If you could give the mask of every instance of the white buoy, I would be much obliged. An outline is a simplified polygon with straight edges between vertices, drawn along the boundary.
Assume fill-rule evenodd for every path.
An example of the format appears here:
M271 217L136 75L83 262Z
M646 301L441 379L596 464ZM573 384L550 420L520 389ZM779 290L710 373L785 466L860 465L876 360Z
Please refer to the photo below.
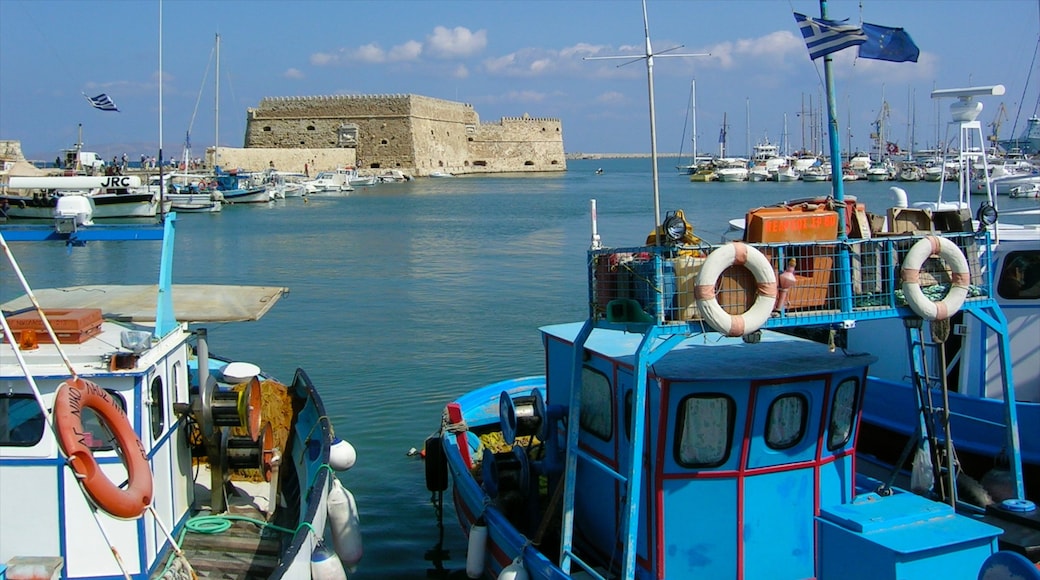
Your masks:
M498 580L528 580L529 576L521 561L521 557L518 557L509 565L503 568L503 569L498 576Z
M340 560L349 572L353 572L362 558L363 552L362 538L358 511L355 500L351 492L344 487L338 478L334 478L327 499L327 508L334 549Z
M311 576L312 580L347 580L347 577L339 558L326 547L323 543L319 543L315 548L311 555Z
M330 453L329 464L335 471L346 471L353 467L356 462L356 450L350 443L336 436L330 448Z
M485 565L485 556L488 533L486 526L479 522L471 527L469 536L468 549L466 564L466 569L467 577L473 579L482 578Z

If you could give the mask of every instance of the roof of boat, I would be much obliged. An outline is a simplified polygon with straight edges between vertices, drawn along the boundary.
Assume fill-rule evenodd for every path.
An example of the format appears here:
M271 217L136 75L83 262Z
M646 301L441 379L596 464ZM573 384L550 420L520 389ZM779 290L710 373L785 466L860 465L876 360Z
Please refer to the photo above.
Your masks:
M289 289L284 287L262 286L174 284L172 297L176 320L183 322L233 322L259 320ZM34 290L34 295L43 309L100 308L105 318L146 324L155 322L158 285L88 285L71 287ZM31 308L32 304L26 295L0 305L4 311L16 311Z
M653 365L653 374L662 378L674 380L742 380L760 378L782 378L829 372L871 364L878 358L867 353L849 354L839 350L832 352L827 345L772 331L763 331L760 344L745 343L741 338L729 338L713 331L688 338ZM595 328L585 344L586 348L601 355L631 364L644 336L639 333ZM583 323L570 323L543 327L542 333L573 343Z

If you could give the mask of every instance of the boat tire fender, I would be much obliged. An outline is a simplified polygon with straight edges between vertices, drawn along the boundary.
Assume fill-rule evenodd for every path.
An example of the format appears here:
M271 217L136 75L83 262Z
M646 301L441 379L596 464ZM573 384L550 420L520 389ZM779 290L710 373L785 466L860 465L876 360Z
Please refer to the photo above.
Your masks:
M711 327L728 336L733 337L743 336L759 329L770 317L777 298L777 278L769 259L754 247L740 242L732 242L712 251L704 263L698 276L695 290L695 294L698 310ZM756 281L756 297L753 306L742 314L732 315L726 312L719 303L716 296L716 285L725 270L732 266L744 266L752 273Z
M928 236L916 242L911 248L904 259L901 268L902 289L908 305L918 315L927 320L944 320L958 312L967 296L970 280L970 274L967 260L959 248L949 239L937 236ZM941 300L933 302L922 292L920 284L920 268L931 255L939 255L951 269L951 286L945 297Z
M433 492L442 492L446 490L448 486L448 473L447 462L444 450L444 443L442 438L438 433L427 438L425 442L425 475L427 490Z
M60 445L67 456L69 465L93 502L101 509L114 517L126 519L135 519L141 516L151 503L153 488L152 474L141 442L134 431L124 411L104 389L94 383L78 377L64 381L57 390L54 406L54 419ZM83 409L90 409L103 421L114 438L118 453L125 463L128 474L128 486L123 490L109 479L100 468L90 447L85 441L83 424L81 416Z

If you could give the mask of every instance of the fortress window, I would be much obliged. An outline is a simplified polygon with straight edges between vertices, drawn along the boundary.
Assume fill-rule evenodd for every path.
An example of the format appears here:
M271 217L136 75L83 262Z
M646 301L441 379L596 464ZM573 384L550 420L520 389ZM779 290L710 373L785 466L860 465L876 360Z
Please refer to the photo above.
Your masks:
M380 143L383 145L387 145L388 144L388 140L384 138L385 139L381 139Z
M316 130L315 126L311 125L308 125L306 129L308 131L314 131Z
M469 137L468 140L469 142L473 142L473 138L471 137Z
M553 160L549 163L552 165L557 165L558 163L558 161L557 160Z
M272 131L272 128L270 126L266 126L261 130L264 132L268 132Z
M481 167L485 167L487 166L487 162L483 160L475 160L477 161L473 161L473 166Z
M524 162L525 167L526 166L533 166L534 164L534 162L530 160L528 160Z

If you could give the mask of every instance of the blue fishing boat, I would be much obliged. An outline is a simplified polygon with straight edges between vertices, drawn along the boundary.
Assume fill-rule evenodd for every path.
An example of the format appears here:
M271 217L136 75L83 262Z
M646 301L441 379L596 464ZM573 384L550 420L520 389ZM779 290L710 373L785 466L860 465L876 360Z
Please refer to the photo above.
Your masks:
M61 222L54 227L0 226L0 240L11 267L5 267L4 283L22 283L25 295L2 305L3 340L0 351L0 578L191 578L195 577L336 578L357 564L362 554L356 503L338 477L354 463L354 449L335 435L318 391L302 368L285 384L250 362L225 360L210 353L205 325L260 319L288 290L279 286L174 285L173 264L176 213L159 225L101 226ZM53 243L57 268L68 250L102 256L110 244L151 242L159 247L158 283L139 285L96 285L41 289L28 286L9 242Z
M439 430L426 441L426 480L438 511L450 485L455 517L468 539L466 571L469 578L962 578L1003 577L1040 578L1030 556L1036 547L1006 541L1008 522L1036 519L1035 506L1024 498L1013 395L1004 407L1012 496L984 512L964 513L953 488L936 479L932 488L914 493L856 471L856 459L866 380L875 355L855 354L789 334L796 329L842 330L869 319L903 320L910 340L920 340L920 321L942 310L971 312L1006 335L990 276L969 259L991 243L988 230L869 237L855 228L871 228L863 209L842 194L841 163L832 163L833 202L749 213L745 240L714 246L698 239L679 210L660 218L654 162L655 226L644 244L603 248L592 203L592 243L587 255L588 315L585 321L540 328L546 368L539 374L477 387L445 405ZM931 298L932 282L921 275L931 255L939 255L953 281L945 296ZM844 34L850 27L826 20L826 2L821 2L822 17L802 26L807 40L819 30ZM655 158L652 51L647 31L646 56L650 92L651 152ZM830 151L840 160L837 125L830 96ZM1013 393L1012 366L1005 355L999 362L1007 393ZM824 61L828 95L833 95L829 55Z

